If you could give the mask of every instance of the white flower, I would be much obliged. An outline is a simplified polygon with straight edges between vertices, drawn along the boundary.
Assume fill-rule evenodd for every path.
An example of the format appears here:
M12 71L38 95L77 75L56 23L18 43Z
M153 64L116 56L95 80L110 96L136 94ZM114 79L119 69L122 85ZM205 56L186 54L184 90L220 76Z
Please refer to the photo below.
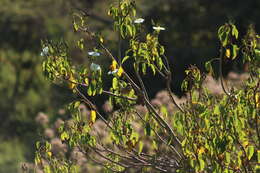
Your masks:
M165 30L165 28L160 26L153 26L153 29L157 31L164 30Z
M87 53L89 54L87 55L92 56L100 56L100 53L99 52L91 51Z
M114 74L118 72L118 69L113 70L115 71L110 71L109 70L108 75Z
M143 18L139 18L133 21L135 22L133 23L140 24L144 22L144 19Z
M100 65L93 63L91 63L90 68L92 71L97 71L101 70L101 69Z
M40 56L47 56L49 52L49 48L47 46L43 48L41 54L40 52Z

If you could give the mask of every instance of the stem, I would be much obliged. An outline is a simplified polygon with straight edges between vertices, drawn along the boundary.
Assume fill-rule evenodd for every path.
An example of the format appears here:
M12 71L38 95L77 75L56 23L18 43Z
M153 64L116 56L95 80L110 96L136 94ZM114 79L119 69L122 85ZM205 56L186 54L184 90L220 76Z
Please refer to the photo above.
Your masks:
M144 92L144 96L149 100L149 99L146 88L141 78L140 74L136 71L135 72L135 73L141 86L142 92Z
M167 88L168 93L174 105L183 113L184 113L184 111L176 102L172 94L171 86L170 85L172 81L172 71L171 73L169 62L166 56L164 55L161 56L164 58L164 59L166 63L166 68L165 68L167 75L168 76L165 76Z
M168 146L167 142L153 129L155 128L151 128L152 130L161 141L167 146ZM171 145L170 144L170 148L181 158L182 158L180 153ZM146 123L146 122L137 111L135 111L139 118L145 123ZM174 158L175 162L176 161L178 160Z
M122 41L120 31L121 19L119 19L119 23L118 27L119 25L118 30L118 60L120 67L121 65L121 49ZM120 9L120 6L121 0L118 0L118 5L119 15L121 11Z
M178 144L180 147L181 145L181 143L179 139L178 139L176 134L174 133L172 129L166 121L161 118L161 116L157 113L155 109L147 99L145 97L145 103L147 104L148 108L150 108L155 116L153 117L156 117L157 122L169 132L171 136L173 136L175 140Z
M220 54L219 61L220 61L219 66L219 72L221 84L221 86L225 94L230 97L231 95L226 89L224 86L223 77L223 71L222 67L223 63L223 48L222 46L220 50Z

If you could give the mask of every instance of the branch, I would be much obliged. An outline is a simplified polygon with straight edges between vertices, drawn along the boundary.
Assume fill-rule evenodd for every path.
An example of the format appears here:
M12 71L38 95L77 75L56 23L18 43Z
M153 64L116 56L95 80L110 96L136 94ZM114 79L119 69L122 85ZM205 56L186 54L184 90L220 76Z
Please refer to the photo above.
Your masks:
M167 142L153 129L155 128L151 128L156 135L166 146L170 146L171 149L181 158L182 158L180 153L171 145L167 144ZM137 111L135 111L140 119L145 123L146 123L146 122ZM173 160L178 161L176 159Z
M183 113L184 113L184 111L176 102L172 94L171 86L170 85L172 81L172 72L171 72L169 63L167 58L164 54L163 56L166 62L167 67L166 70L167 76L165 77L166 81L167 89L169 95L174 105Z
M220 51L219 62L220 60L219 67L219 72L221 84L221 86L225 94L230 97L231 96L230 92L228 92L224 86L223 77L223 72L222 68L223 60L223 47L221 47Z
M116 97L122 98L125 99L132 101L137 101L137 99L135 98L128 97L126 96L118 95L108 91L103 90L103 92L102 93Z

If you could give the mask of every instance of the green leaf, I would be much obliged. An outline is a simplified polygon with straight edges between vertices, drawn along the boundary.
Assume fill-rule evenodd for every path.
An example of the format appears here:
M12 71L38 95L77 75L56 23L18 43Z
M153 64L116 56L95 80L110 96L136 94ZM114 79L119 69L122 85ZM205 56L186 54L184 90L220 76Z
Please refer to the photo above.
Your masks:
M205 161L201 158L199 158L199 163L201 172L203 169L204 171L205 165Z
M142 73L145 74L146 74L146 64L144 62L142 65Z
M44 168L44 173L51 173L51 169L49 165L45 165Z
M80 101L76 101L75 103L74 101L74 108L78 108L80 104Z
M211 61L207 61L205 64L205 69L210 73L214 72L213 71L213 69L211 65Z
M122 65L127 59L129 59L130 56L125 56L122 61Z
M79 28L76 22L73 22L73 27L75 32L78 31Z
M69 139L69 136L67 132L65 130L61 135L61 140L64 141Z
M126 25L126 29L128 34L132 37L133 36L132 27L130 25Z
M112 81L112 86L115 91L118 87L118 81L116 77L114 77Z
M138 154L140 154L142 152L143 148L144 145L142 141L140 141L139 144Z
M237 53L239 49L237 45L232 45L232 60L236 58L237 57Z
M225 154L226 163L229 164L230 162L230 154L231 153L227 152Z
M156 150L158 150L158 146L155 140L153 140L152 143L152 148Z
M213 114L219 115L220 113L220 109L218 105L216 105L214 109Z
M237 29L235 25L232 25L232 35L235 36L236 39L238 39L238 34L239 34Z
M152 135L151 134L151 128L150 123L147 122L145 126L145 134L148 136Z
M40 147L40 142L38 140L36 143L36 149L38 150Z
M168 116L168 112L166 107L164 106L163 105L160 109L161 113L165 116L167 117Z
M126 28L124 24L123 23L120 27L120 33L123 39L124 37L125 39L126 33Z
M249 161L251 159L254 153L254 146L251 145L247 147L247 151L248 159Z
M91 86L89 86L87 92L90 97L92 94L92 90Z
M156 73L155 65L151 64L150 65L151 70L152 68L153 75L157 74Z
M79 47L82 51L84 48L84 41L82 37L81 39L77 41L78 48Z
M226 46L228 42L228 38L230 31L230 27L226 25L224 25L220 27L218 31L218 35L220 42L221 42L223 47L227 47Z

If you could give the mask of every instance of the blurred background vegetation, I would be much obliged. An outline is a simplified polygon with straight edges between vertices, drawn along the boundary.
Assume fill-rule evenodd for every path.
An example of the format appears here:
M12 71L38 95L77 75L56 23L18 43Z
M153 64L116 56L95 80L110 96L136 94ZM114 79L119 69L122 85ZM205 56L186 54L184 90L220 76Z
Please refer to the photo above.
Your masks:
M112 34L112 21L107 15L107 9L114 0L0 0L0 97L0 173L13 172L19 172L20 162L32 161L34 153L34 144L39 135L38 125L35 121L36 116L41 112L47 113L49 121L54 121L58 116L62 116L59 109L71 101L71 93L65 88L52 85L43 78L41 70L41 39L54 39L59 40L63 38L68 43L72 59L81 64L87 62L86 56L86 52L81 52L72 44L76 43L78 36L73 32L72 25L72 11L80 9L87 11L91 30L100 31L106 40L106 44L116 53L116 34ZM151 31L151 19L162 26L166 27L166 31L161 32L160 39L162 44L165 45L166 53L170 60L174 76L173 80L175 84L173 88L176 94L181 95L180 86L181 82L184 77L184 69L191 64L196 64L200 69L204 70L204 64L207 60L218 57L218 51L219 45L216 34L218 27L228 21L233 21L237 26L242 36L246 32L248 27L251 24L259 34L260 28L260 15L259 11L260 7L260 0L254 0L247 1L243 0L217 0L213 1L195 0L137 0L138 17L145 18L146 31ZM153 96L164 87L163 82L157 82L160 78L154 77L152 81L148 78L144 82L150 86L155 86L149 91L151 96ZM227 68L224 73L232 70L239 72L243 71L243 65L240 58L235 61L226 62ZM108 60L104 57L99 61L106 64ZM105 100L101 97L98 101L101 105Z

